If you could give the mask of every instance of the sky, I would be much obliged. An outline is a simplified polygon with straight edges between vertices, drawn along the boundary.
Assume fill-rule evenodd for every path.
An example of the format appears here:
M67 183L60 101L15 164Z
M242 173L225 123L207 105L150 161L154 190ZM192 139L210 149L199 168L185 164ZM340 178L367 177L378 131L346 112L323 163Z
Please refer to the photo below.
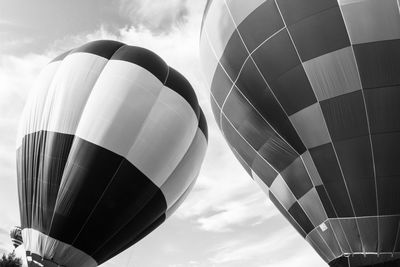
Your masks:
M102 265L102 267L126 266L147 267L245 267L327 266L270 202L268 198L242 168L229 149L213 118L209 101L209 89L203 80L198 49L202 15L206 0L200 0L48 0L25 1L21 0L0 0L0 201L0 253L12 250L8 234L10 227L19 224L15 163L15 143L18 121L28 94L40 70L53 58L64 51L97 39L110 39L147 48L159 54L166 62L184 75L193 86L207 118L209 130L209 146L202 170L195 186L182 206L162 225L138 243ZM19 247L16 254L21 255L25 252Z

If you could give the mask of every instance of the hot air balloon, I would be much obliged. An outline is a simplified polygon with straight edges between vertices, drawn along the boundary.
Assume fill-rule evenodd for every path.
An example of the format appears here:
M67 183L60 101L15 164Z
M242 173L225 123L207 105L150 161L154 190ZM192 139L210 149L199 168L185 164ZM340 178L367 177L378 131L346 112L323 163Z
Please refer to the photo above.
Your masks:
M218 125L234 154L249 174L269 194L269 198L287 219L326 262L333 266L365 266L390 262L400 258L400 139L400 24L399 1L393 0L215 0L209 0L204 14L200 42L200 52L206 80L211 88L211 105Z
M23 243L21 232L21 228L19 226L15 226L11 228L10 232L10 236L12 243L14 247L15 249Z
M151 51L114 41L101 40L86 44L58 56L43 69L31 93L23 113L17 140L17 162L19 199L24 245L31 266L96 266L108 260L137 242L157 227L176 210L194 185L207 147L207 127L205 118L192 87L184 77Z

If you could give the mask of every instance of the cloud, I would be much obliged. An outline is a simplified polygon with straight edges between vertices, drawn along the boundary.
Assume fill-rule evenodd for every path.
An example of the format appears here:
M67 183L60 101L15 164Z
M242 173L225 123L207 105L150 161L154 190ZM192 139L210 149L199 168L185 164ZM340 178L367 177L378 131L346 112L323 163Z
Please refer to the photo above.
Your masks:
M252 266L256 267L267 266L281 267L294 266L327 266L305 241L299 238L299 235L291 227L287 222L281 226L277 231L271 232L264 236L262 234L256 237L229 240L212 248L214 254L209 260L217 266L227 266L231 267L242 266Z
M168 33L174 28L186 23L188 20L189 9L187 0L167 0L169 1L161 0L120 0L120 11L123 16L130 20L133 26L146 28L157 34Z

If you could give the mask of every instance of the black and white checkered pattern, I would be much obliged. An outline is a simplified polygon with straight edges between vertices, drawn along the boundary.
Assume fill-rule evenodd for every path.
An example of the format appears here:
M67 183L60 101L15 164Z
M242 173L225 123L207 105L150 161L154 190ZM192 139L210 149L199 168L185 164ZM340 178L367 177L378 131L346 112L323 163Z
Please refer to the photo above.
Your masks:
M211 105L219 126L234 153L247 171L269 194L270 198L283 214L327 262L352 254L373 255L372 263L382 262L384 255L400 256L399 224L400 220L400 157L396 154L400 149L400 56L400 17L398 1L394 0L216 0L208 1L202 28L200 47L205 76L211 88Z

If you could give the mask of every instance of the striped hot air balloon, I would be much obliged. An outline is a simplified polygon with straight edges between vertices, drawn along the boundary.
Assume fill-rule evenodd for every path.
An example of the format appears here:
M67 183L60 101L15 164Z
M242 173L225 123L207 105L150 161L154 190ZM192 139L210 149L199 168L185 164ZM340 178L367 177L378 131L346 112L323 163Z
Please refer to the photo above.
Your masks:
M15 249L16 248L19 246L23 243L23 241L21 233L21 227L17 226L13 226L10 231L10 235L11 241Z
M269 194L269 198L296 229L315 249L322 258L333 266L366 266L394 261L400 257L400 125L400 17L399 0L209 0L204 14L200 45L204 73L211 89L211 104L217 123L235 155L255 181Z
M119 42L102 40L89 43L61 55L48 64L41 73L31 93L22 116L17 142L17 161L20 210L24 243L31 265L85 267L96 266L106 261L137 242L157 227L176 210L194 185L207 147L207 127L205 117L198 103L194 90L186 79L154 53L144 48L129 46Z

